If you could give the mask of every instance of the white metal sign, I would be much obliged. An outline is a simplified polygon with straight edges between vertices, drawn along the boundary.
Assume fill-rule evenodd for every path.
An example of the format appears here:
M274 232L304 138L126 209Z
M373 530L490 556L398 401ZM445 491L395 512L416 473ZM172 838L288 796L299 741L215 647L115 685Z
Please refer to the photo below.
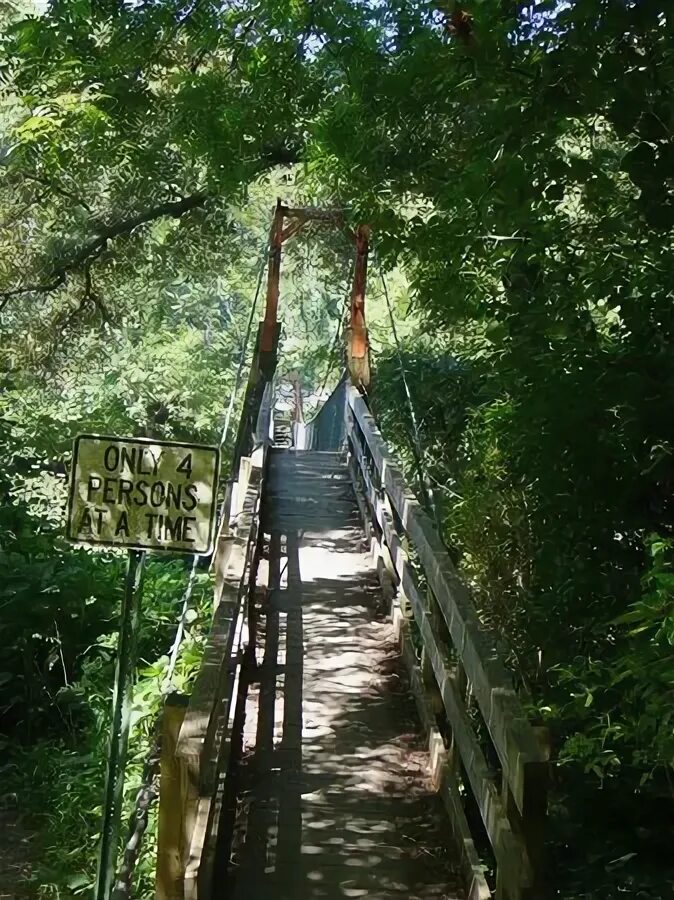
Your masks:
M134 438L119 438L81 434L75 440L68 512L68 537L75 542L115 547L203 554L210 553L215 524L217 478L219 470L219 450L212 447Z

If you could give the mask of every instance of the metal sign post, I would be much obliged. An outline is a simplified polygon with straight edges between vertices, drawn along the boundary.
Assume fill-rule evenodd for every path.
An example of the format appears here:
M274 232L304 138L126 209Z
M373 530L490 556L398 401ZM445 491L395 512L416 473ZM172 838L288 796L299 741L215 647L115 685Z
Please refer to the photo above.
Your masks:
M108 900L115 873L123 795L124 775L127 752L133 689L133 672L135 668L137 639L140 619L140 603L142 574L145 560L145 551L128 550L128 558L123 600L120 618L120 626L113 698L113 713L105 788L99 860L95 896L96 900Z
M69 500L67 536L76 543L128 550L128 559L120 621L113 699L113 707L95 900L109 900L115 875L133 692L133 682L140 617L141 579L147 550L206 555L211 552L214 534L218 476L220 461L219 448L139 438L121 438L96 435L80 435L75 439Z

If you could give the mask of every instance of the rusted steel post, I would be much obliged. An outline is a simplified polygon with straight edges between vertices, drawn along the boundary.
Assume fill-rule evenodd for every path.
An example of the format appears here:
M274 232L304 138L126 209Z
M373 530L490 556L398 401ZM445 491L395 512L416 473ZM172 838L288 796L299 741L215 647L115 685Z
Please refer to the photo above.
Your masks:
M361 359L366 356L368 347L367 331L365 321L365 297L370 230L369 226L360 225L356 234L356 257L353 284L351 298L351 354L354 359Z
M279 198L271 225L268 276L265 313L259 350L263 353L271 353L275 348L279 294L281 251L283 240L283 227L286 210Z
M347 356L350 375L354 384L367 387L369 383L369 349L365 315L365 295L367 275L367 263L369 250L370 226L360 225L356 233L356 255L351 298L350 321L347 333Z

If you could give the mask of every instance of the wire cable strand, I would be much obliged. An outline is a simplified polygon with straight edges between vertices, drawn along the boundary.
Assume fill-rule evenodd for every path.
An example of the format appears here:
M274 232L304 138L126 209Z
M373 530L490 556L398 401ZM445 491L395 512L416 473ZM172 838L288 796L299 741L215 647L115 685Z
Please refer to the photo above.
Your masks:
M149 755L146 760L144 777L128 825L128 833L121 865L115 874L112 896L113 900L126 900L130 895L132 877L139 853L139 848L147 823L148 808L157 797L155 786L158 766L159 727L158 724ZM164 703L174 688L174 677L181 646L184 638L191 599L196 582L200 556L194 553L187 585L181 598L181 612L173 642L169 652L167 671L161 687L161 695ZM254 299L252 304L237 370L234 387L232 391L220 440L220 448L225 444L237 395L240 389L255 314L270 246L265 242Z
M233 390L231 394L219 445L221 447L225 444L228 434L235 402L241 386L244 368L247 357L252 328L264 274L266 267L269 245L265 241L258 277L256 290L251 308L240 356ZM174 640L169 653L169 663L161 692L166 695L173 689L173 680L184 633L192 595L196 581L196 577L200 559L199 555L194 555L187 585L181 599L181 612Z
M256 290L248 321L241 354L236 375L234 388L232 392L220 440L220 448L225 444L228 434L236 398L240 389L247 353L253 323L261 288L269 251L269 244L265 243L262 262L259 272Z
M385 298L395 346L397 358L412 427L412 444L411 449L420 486L425 495L439 532L441 535L441 524L434 493L424 460L420 429L410 389L404 362L401 343L398 333L387 283L379 261L375 256L379 275Z

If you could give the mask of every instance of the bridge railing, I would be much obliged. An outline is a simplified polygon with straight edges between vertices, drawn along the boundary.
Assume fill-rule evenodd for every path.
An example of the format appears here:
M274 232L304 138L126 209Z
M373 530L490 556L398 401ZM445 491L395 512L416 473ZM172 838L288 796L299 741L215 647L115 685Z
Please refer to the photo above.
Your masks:
M428 733L435 784L447 810L462 857L471 900L486 900L492 895L471 834L462 795L473 796L496 862L496 900L540 900L544 895L542 828L546 813L547 757L524 713L510 677L480 621L475 608L433 524L409 488L400 467L386 445L363 398L354 387L347 388L346 429L352 472L367 506L363 510L377 553L380 573L391 588L392 612L408 667L417 704Z
M345 373L331 394L314 417L304 427L304 446L308 449L323 451L338 451L345 443L345 408L348 379L348 375Z
M237 453L238 470L230 481L212 563L215 581L214 614L199 672L186 708L183 704L166 706L162 747L156 900L210 900L213 896L224 786L232 748L231 722L239 680L242 676L246 648L249 652L254 642L254 626L249 605L250 585L256 558L261 497L273 425L273 382L266 380L262 386L255 385L255 400L245 405L238 443L250 454Z

